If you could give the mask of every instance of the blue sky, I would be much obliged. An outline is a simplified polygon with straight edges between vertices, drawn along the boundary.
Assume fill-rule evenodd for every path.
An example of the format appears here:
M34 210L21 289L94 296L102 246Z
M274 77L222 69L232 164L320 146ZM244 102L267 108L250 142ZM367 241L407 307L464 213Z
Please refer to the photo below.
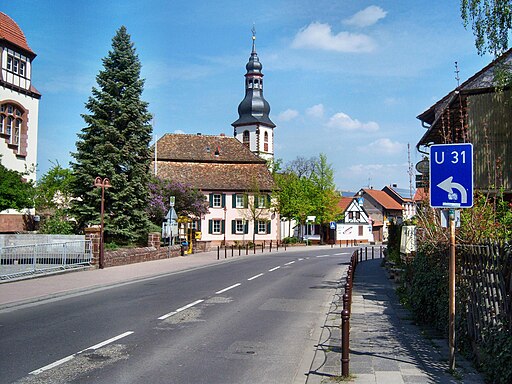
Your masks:
M121 25L126 25L142 64L142 77L146 79L143 97L154 117L154 133L160 137L166 133L234 134L231 124L238 118L237 108L244 95L244 75L251 48L251 27L255 24L257 33L256 48L263 66L264 80L264 95L271 107L271 118L277 126L275 130L275 156L286 163L300 156L308 158L324 153L334 169L336 185L341 190L357 190L370 184L378 189L395 182L402 188L409 188L407 143L411 145L411 162L422 160L415 147L425 130L415 117L456 87L454 61L458 62L462 82L491 61L491 57L481 57L477 55L471 30L464 29L460 16L459 1L293 0L244 2L233 0L204 1L160 0L94 0L82 1L60 0L19 0L2 4L1 10L15 20L24 32L30 46L38 55L33 63L33 84L41 93L39 121L38 178L57 161L63 166L68 166L78 134L85 124L81 115L105 56L111 48L111 40Z

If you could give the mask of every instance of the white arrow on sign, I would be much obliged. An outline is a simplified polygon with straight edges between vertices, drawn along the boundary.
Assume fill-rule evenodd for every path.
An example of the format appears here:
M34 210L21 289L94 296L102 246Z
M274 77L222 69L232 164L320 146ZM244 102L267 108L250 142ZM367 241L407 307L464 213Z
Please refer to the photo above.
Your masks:
M463 204L467 203L467 193L465 189L461 184L452 182L453 178L453 176L451 176L446 179L436 186L447 192L451 194L453 193L453 188L457 189L461 194L461 204Z

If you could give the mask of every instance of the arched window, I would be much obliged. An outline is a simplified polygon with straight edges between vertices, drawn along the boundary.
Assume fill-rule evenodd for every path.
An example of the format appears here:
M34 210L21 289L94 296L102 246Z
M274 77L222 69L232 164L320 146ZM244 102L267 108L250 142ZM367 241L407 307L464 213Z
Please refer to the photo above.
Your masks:
M265 131L264 136L264 151L267 152L268 152L268 146L269 148L268 141L269 141L268 138L268 132Z
M13 151L18 155L25 156L26 142L22 143L22 136L27 132L26 117L26 112L20 107L14 104L8 103L0 104L0 138L3 138Z
M243 133L243 143L246 147L250 148L250 134L248 130L245 130Z

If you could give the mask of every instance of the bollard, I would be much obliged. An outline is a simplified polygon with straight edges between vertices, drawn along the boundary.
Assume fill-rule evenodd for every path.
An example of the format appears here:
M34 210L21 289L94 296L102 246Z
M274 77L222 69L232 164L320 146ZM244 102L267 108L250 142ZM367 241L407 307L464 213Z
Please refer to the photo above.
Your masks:
M227 257L227 249L225 243L224 245L224 254L225 260Z
M234 245L231 245L231 257L233 257L234 249Z
M372 261L374 258L374 248L372 245Z
M248 255L248 243L246 243L246 255Z
M367 247L365 247L365 261L369 259L368 258L367 255L368 257Z
M218 245L217 248L217 260L220 260L220 249Z
M269 252L271 253L272 251L272 240L270 240Z
M264 251L265 241L263 241L262 246L262 254Z
M380 258L382 258L382 244L380 247Z
M349 377L349 322L350 314L347 309L343 309L341 317L342 317L342 355L341 359L342 371L342 377ZM344 294L344 305L345 303L345 296L349 296ZM348 301L348 297L346 300Z
M238 251L238 256L242 255L241 254L241 245L238 245L238 249L239 253Z
M256 249L257 247L255 242L253 245L253 254L256 254Z

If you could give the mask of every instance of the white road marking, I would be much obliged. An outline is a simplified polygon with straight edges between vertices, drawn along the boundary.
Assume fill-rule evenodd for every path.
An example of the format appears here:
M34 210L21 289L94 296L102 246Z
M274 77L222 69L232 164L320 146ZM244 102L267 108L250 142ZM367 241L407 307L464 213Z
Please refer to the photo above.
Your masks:
M264 275L264 273L260 273L260 274L254 276L247 279L249 281L253 280L260 277Z
M178 313L196 305L204 301L204 300L200 299L202 300L197 300L182 307L174 311L161 316L157 319L162 320L163 320Z
M241 283L237 283L233 285L216 292L216 294L221 294L232 289L237 287L241 285Z
M298 261L303 261L304 259L303 258L299 258Z
M295 263L295 261L291 261L291 262L286 263L283 265L287 266Z
M352 253L348 252L343 252L341 253L337 253L333 255L349 255Z
M316 258L322 258L329 257L332 255L318 255L320 256L316 256Z
M267 270L270 272L274 271L282 267L278 266L276 267L275 267L271 269Z
M63 358L59 360L40 368L29 373L29 374L33 375L37 375L45 371L49 370L65 363L73 359L77 356L89 350L95 350L107 345L111 343L134 333L133 331L128 331L124 333L87 348L80 351L72 355Z

